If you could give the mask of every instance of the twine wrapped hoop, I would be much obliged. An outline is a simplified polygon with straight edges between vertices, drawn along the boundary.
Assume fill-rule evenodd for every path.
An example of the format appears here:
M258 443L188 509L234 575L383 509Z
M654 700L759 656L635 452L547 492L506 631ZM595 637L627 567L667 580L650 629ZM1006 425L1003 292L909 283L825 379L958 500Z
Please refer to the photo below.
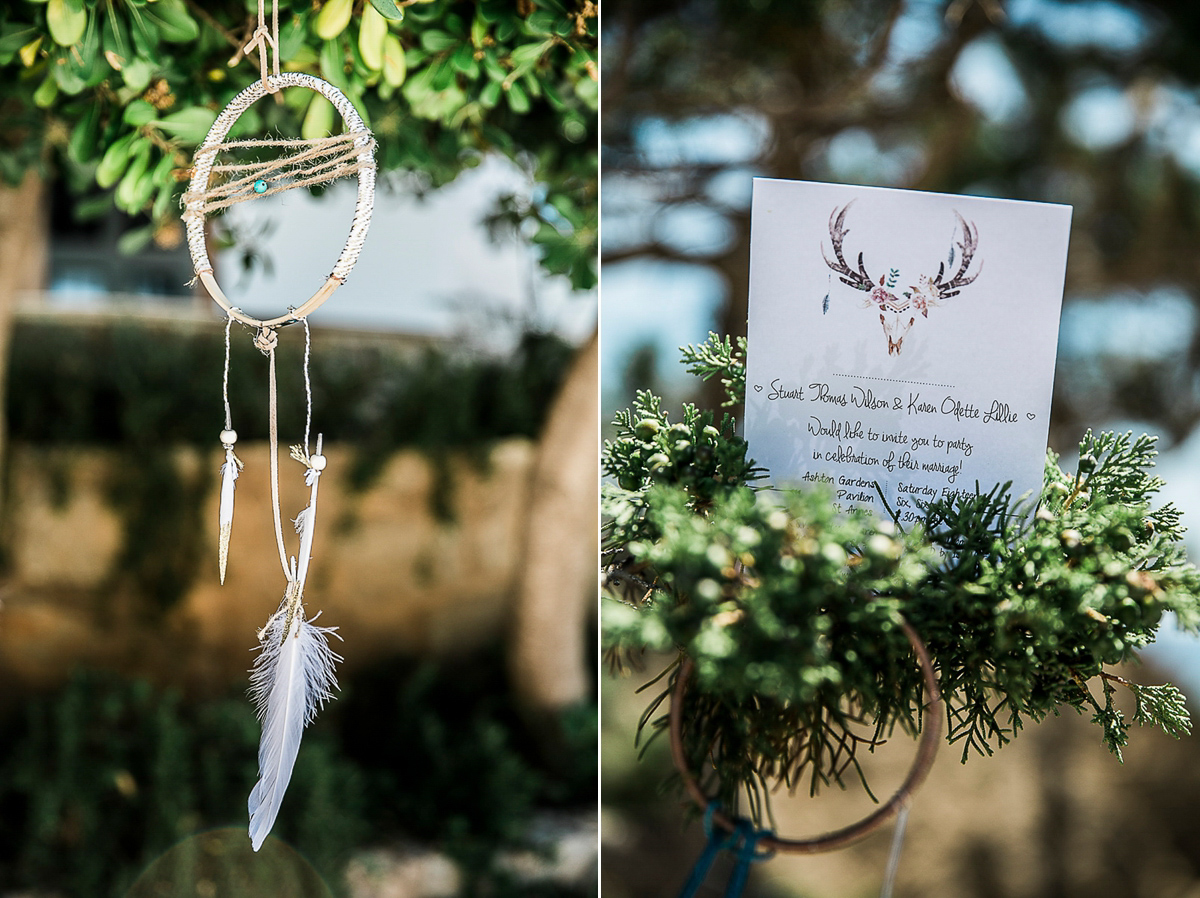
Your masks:
M938 683L927 648L911 626L903 619L900 625L918 657L929 699L928 712L914 761L903 783L892 797L868 816L843 828L816 837L801 839L788 839L772 835L763 837L759 843L765 850L800 854L814 854L845 847L869 835L893 817L907 804L926 778L935 758L941 737L942 700ZM738 823L719 810L709 811L711 803L688 768L682 741L682 707L693 666L691 659L684 659L673 688L669 717L670 744L673 760L689 795L701 809L711 813L713 821L721 827L732 832Z
M230 317L254 328L273 328L301 320L327 300L345 280L357 261L371 220L375 183L374 138L351 102L340 90L322 79L304 73L288 72L255 82L237 94L217 117L194 157L193 171L185 201L185 214L188 246L196 273L210 295ZM347 134L353 134L354 166L358 181L357 201L349 235L328 279L308 300L285 314L271 319L259 320L234 307L216 281L206 247L204 229L205 195L217 153L223 148L223 140L244 110L269 93L288 87L305 87L323 95L333 104L343 120Z

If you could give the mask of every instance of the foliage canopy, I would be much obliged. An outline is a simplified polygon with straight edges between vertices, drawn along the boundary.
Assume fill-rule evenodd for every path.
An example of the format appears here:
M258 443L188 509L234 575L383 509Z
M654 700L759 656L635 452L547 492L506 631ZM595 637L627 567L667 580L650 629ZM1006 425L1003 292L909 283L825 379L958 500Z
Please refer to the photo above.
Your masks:
M352 0L280 1L280 68L319 75L348 95L375 133L380 170L418 173L417 187L440 186L493 151L517 161L536 185L529 198L506 197L490 223L530 237L547 272L566 275L578 290L595 284L597 161L593 146L598 93L596 62L596 5L588 0L439 0L354 4ZM257 5L246 0L21 0L0 7L0 177L13 184L31 167L57 170L73 193L86 197L77 213L95 216L114 204L125 213L149 216L149 223L128 235L124 246L132 250L152 239L169 246L180 241L179 199L186 182L191 149L201 141L219 111L239 91L259 77L258 66L249 60L231 66L257 26ZM334 127L334 109L322 96L292 89L278 102L262 100L240 117L230 136L322 136Z

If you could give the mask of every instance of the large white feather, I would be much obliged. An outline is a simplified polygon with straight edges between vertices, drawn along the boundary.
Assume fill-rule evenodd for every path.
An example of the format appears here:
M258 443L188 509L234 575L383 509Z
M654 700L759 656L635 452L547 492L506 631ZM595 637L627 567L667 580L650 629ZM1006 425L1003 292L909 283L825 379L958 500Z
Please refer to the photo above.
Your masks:
M292 594L290 589L289 594L260 634L260 650L251 675L251 691L262 727L259 755L259 778L249 798L249 833L254 851L258 851L275 822L297 755L304 727L313 720L319 708L334 697L331 690L337 686L333 665L342 659L328 645L327 634L336 632L336 628L319 627L304 618L303 607L298 605L290 621L287 607Z

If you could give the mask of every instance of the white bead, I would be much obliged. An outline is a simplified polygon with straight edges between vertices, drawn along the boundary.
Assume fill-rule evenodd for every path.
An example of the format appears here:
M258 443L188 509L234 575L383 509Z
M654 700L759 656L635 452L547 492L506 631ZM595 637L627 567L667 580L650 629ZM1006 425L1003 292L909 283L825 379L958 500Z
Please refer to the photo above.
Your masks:
M230 429L221 431L220 440L223 445L232 445L236 443L237 439L237 431Z
M326 467L327 461L325 456L321 454L316 454L311 456L309 460L311 468L319 472L324 470Z

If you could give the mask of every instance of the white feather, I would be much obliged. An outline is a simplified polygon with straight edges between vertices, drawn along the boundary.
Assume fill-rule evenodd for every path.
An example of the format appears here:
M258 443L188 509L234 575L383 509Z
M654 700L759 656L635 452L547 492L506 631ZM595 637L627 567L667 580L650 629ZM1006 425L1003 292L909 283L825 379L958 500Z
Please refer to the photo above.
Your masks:
M303 596L312 549L315 526L315 518L317 507L317 494L319 478L319 472L310 468L306 473L306 482L311 486L310 503L294 520L295 528L300 537L300 541L298 557L298 576L297 581L300 595Z
M303 607L297 603L290 621L287 608L295 590L289 588L288 596L260 634L260 650L251 675L251 691L262 727L259 755L259 778L249 798L249 834L254 851L258 851L274 824L295 763L304 727L313 720L319 708L333 698L332 689L337 687L333 664L342 659L328 645L327 634L335 633L336 628L319 627L304 618Z
M225 579L234 508L235 481L238 477L241 465L231 448L226 448L226 461L221 468L222 480L219 511L219 558L220 580L222 586Z
M233 518L233 510L235 483L239 475L239 466L231 451L227 449L227 461L221 466L222 482L219 519L220 524L231 523Z

